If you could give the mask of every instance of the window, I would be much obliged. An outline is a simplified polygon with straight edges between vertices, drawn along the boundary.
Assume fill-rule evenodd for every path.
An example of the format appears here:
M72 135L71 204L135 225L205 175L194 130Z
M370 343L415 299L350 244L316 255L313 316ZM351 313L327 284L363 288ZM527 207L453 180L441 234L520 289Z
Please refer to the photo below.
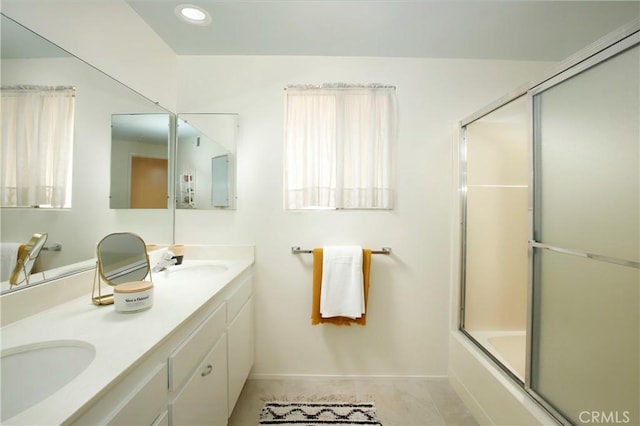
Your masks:
M285 209L393 209L395 196L393 186L392 155L396 137L396 96L394 87L374 85L365 86L326 85L322 86L288 86L285 96Z
M4 207L42 207L65 208L71 207L71 187L75 89L63 87L19 86L2 88L2 123L0 189L0 205Z

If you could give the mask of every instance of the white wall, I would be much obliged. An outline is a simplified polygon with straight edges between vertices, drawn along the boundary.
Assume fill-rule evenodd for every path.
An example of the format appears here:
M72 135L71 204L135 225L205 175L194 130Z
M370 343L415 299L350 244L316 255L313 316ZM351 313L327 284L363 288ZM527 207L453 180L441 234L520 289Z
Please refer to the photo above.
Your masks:
M88 1L66 0L2 0L1 8L3 13L90 64L131 87L171 111L175 111L176 91L176 55L163 41L135 12L124 0L100 0Z
M447 374L451 276L452 152L458 121L498 97L546 71L551 64L525 62L388 58L290 57L178 57L178 112L239 112L240 132L238 143L238 199L236 211L177 211L176 235L177 243L254 243L256 247L256 362L253 375L342 375L443 376ZM399 102L399 143L397 149L397 208L392 211L341 211L296 213L283 211L282 189L283 87L290 83L322 83L327 82L382 83L396 85ZM311 256L290 254L292 244L308 248L330 244L360 244L370 248L393 247L392 256L374 256L367 326L338 327L330 325L310 326L311 282Z

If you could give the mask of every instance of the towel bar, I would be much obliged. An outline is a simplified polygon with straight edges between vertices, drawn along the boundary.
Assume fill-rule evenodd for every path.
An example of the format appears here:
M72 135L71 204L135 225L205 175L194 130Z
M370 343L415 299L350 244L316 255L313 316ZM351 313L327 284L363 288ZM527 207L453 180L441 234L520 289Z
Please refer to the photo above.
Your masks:
M299 246L292 246L291 249L291 253L294 254L309 254L313 253L313 250L307 250L309 249L304 250ZM372 254L379 254L390 255L391 253L391 247L382 247L382 249L380 250L372 250Z

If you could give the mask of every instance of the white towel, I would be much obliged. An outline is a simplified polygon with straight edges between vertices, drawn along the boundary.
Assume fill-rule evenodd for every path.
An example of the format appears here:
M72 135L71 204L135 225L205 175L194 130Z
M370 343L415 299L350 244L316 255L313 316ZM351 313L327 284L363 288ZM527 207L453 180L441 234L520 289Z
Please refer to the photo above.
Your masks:
M323 248L323 259L322 282L320 298L320 313L323 318L342 316L352 318L360 318L365 311L364 291L362 265L363 258L361 246L330 246Z
M17 263L18 250L21 244L19 243L0 243L0 281L8 281Z

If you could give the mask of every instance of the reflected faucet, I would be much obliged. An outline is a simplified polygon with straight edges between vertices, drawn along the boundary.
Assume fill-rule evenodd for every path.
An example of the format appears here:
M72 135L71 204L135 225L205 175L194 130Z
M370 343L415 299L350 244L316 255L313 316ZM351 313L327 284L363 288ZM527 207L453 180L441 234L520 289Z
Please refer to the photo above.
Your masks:
M159 272L164 270L168 267L176 264L178 260L174 258L175 254L171 251L167 251L162 255L162 259L152 268L152 272Z

